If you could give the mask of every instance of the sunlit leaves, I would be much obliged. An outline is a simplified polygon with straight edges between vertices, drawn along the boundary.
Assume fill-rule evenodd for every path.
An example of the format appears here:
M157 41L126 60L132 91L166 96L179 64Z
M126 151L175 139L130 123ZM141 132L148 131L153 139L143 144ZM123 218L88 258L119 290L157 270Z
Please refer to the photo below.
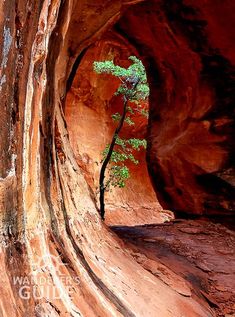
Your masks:
M147 118L149 117L149 113L146 109L142 109L141 108L140 113Z
M130 126L135 125L134 121L132 120L130 116L128 116L125 118L125 122Z
M120 85L114 95L122 95L125 104L128 100L127 109L127 113L124 120L125 124L130 126L134 126L135 122L134 118L137 113L146 117L148 117L148 111L144 106L149 96L149 87L147 82L146 71L141 61L136 56L130 56L129 59L132 63L127 69L114 64L113 60L109 61L94 62L93 65L94 71L99 74L110 74L120 79ZM128 139L121 138L117 135L114 135L115 139L115 145L111 154L109 172L105 185L105 189L109 190L111 186L123 188L125 185L126 181L130 176L129 168L126 166L127 162L137 164L140 162L135 158L135 152L146 149L147 143L145 139L132 138ZM117 112L112 115L113 121L119 123L123 115ZM110 145L108 144L103 152L103 162L109 153Z
M116 112L118 113L112 114L111 118L112 116L113 121L115 121L120 122L118 121L122 118L121 117L120 113Z
M109 61L100 61L102 62L95 61L93 64L94 71L99 74L105 73L110 74L120 79L121 83L117 90L115 94L118 95L123 95L131 101L135 101L139 102L148 98L149 94L149 87L147 81L146 72L144 67L142 63L138 58L134 56L130 56L129 59L133 62L127 69L114 64L113 60Z
M129 170L128 167L124 166L121 166L115 165L111 167L110 171L109 180L107 184L105 185L108 187L112 186L121 188L125 187L125 182L130 176Z
M110 169L109 173L109 177L105 187L110 190L110 186L124 187L126 181L130 176L129 170L125 164L129 161L137 165L140 162L134 157L133 151L140 151L142 147L142 149L146 149L147 143L145 139L129 138L131 139L123 139L117 136L115 143L116 145L116 149L112 153L110 161L113 164ZM103 161L107 155L109 151L109 146L108 144L103 152Z
M147 143L146 139L142 139L132 138L127 140L126 139L126 143L128 143L131 147L132 145L132 148L138 151L141 149L142 146L145 150L147 146Z

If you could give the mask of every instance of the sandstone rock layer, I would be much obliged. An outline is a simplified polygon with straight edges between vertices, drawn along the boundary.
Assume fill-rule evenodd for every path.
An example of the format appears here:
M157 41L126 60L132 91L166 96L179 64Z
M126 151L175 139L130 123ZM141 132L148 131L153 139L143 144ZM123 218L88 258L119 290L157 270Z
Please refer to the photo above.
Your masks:
M149 81L151 90L150 101L149 141L148 158L149 169L160 201L164 207L182 213L211 216L216 215L234 215L235 206L234 171L234 62L235 57L234 32L234 4L229 1L218 2L210 1L148 1L136 6L128 11L117 25L117 30L126 36L129 40L138 50L148 68Z
M100 1L82 0L17 0L1 2L0 27L1 31L0 62L1 123L0 198L0 316L6 317L41 316L79 316L92 317L119 316L204 317L215 316L217 312L210 303L211 299L202 298L192 291L183 277L179 275L179 285L169 282L168 270L165 277L154 275L130 254L125 243L101 221L88 178L84 173L84 166L79 166L75 149L70 142L65 113L65 100L80 61L89 47L102 38L107 31L113 28L142 56L147 68L151 90L150 106L148 163L154 186L163 205L175 210L192 214L220 215L233 214L234 192L234 179L233 166L234 160L232 103L232 75L233 51L230 45L230 35L221 43L230 27L233 4L229 1L220 2L204 1L172 1L104 0ZM219 286L221 291L225 287L226 279L222 279ZM219 12L224 13L218 21ZM157 271L163 269L159 264Z

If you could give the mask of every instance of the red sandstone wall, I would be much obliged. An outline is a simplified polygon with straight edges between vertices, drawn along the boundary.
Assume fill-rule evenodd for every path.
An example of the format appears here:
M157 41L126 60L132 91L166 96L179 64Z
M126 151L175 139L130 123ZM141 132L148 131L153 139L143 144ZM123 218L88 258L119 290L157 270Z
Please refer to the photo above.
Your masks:
M114 33L110 32L104 36L104 38L88 49L81 61L78 68L70 90L67 95L65 109L66 122L68 124L69 136L78 164L83 168L86 178L94 193L98 202L98 190L99 174L101 166L102 152L105 147L111 140L115 125L111 118L111 114L122 111L122 99L113 96L120 82L112 76L95 74L92 69L92 62L98 60L114 59L116 63L125 66L129 65L128 58L129 56L137 53L133 47L121 37ZM128 164L130 170L131 176L124 189L114 188L110 191L106 193L106 223L111 224L133 224L155 222L163 221L169 219L169 215L161 212L162 208L159 204L150 182L145 159L146 154L143 149L140 153L136 152L135 154L140 163L136 165L132 163ZM135 124L134 128L125 124L121 136L126 137L133 137L146 138L147 130L147 119L140 115L135 116Z
M150 115L148 161L149 169L157 193L163 207L190 214L221 215L234 215L235 189L235 154L235 148L234 137L235 133L234 110L234 59L235 55L234 34L234 2L226 1L148 1L137 6L128 11L118 24L116 28L121 34L125 35L138 50L147 65L151 91L150 102Z

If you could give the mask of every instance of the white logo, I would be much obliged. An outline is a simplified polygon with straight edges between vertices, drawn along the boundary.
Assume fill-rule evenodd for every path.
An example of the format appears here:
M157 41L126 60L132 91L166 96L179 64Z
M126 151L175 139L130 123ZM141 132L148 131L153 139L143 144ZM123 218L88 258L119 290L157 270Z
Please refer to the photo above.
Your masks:
M50 271L56 271L57 274L60 275L60 267L63 267L69 264L65 263L61 263L61 259L60 256L56 256L49 254L45 254L44 256L38 259L38 262L33 264L32 267L32 274L39 273L40 271L45 272L49 270Z
M65 293L71 297L74 290L74 285L80 283L80 279L76 276L72 276L66 272L66 268L65 268L68 264L62 262L60 257L49 254L45 254L45 255L37 260L32 266L31 274L27 276L13 276L13 284L18 285L19 289L19 296L23 299L28 300L32 297L35 299L40 299L44 298L53 299L60 299Z

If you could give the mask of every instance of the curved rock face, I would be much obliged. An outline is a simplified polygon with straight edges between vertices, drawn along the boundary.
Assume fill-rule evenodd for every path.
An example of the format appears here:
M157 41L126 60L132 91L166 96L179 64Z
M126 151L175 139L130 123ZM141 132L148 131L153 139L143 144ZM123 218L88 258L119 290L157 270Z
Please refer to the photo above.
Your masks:
M209 1L149 1L129 10L117 25L117 30L128 37L131 42L139 51L148 67L148 73L151 90L150 105L149 142L148 157L149 169L160 201L163 207L190 214L217 215L234 215L235 180L234 159L234 137L235 133L234 114L234 67L235 49L233 40L234 34L234 5L229 1L217 2Z
M167 284L172 286L175 291L188 297L192 289L195 294L201 294L202 298L206 298L215 311L217 316L234 316L235 310L234 300L235 294L235 266L233 265L235 258L234 250L235 246L235 233L229 230L221 225L201 220L179 220L162 224L144 225L146 226L119 227L113 228L118 235L126 240L134 258L140 263L149 271L156 275Z
M187 88L187 82L196 84L202 64L199 56L190 49L182 31L177 38L166 20L166 13L175 8L174 3L168 8L159 7L157 2L146 2L147 7L134 7L138 0L115 0L111 1L71 0L66 1L56 0L20 0L12 2L2 1L0 5L1 53L0 91L1 95L1 132L0 194L0 317L24 317L68 316L103 317L115 316L207 317L215 315L212 304L195 293L180 279L180 285L184 289L177 292L174 281L175 275L167 269L167 281L150 272L126 250L126 245L100 219L95 201L69 140L66 120L63 109L67 90L71 84L71 78L77 66L78 56L82 57L86 49L111 28L129 7L133 6L133 15L130 11L118 28L125 31L125 23L129 22L129 37L139 36L140 44L135 46L145 52L152 89L150 121L150 141L149 156L155 180L161 187L165 203L174 197L172 183L180 173L164 174L167 160L160 164L164 147L156 146L167 132L173 141L183 123L176 114L178 107L174 108L172 100L182 100L181 113L186 115L189 103L185 103L183 91L187 91L187 100L194 100L194 90ZM213 153L216 142L218 150L217 165L223 164L232 143L228 137L232 127L220 121L215 127L222 130L211 139ZM215 101L217 97L205 69L205 86L200 82L197 102L201 100L207 109L210 100ZM181 179L189 196L192 180L198 171L192 169L188 161L189 187L186 186L183 165ZM192 209L194 213L201 194L204 200L208 194L198 185ZM192 111L196 124L205 126L203 137L208 141L207 124ZM174 160L168 163L167 172L178 162L175 154ZM168 127L174 115L176 125L175 131ZM171 62L181 66L176 73L172 72ZM154 34L158 25L166 25L164 31ZM225 197L231 192L229 186L220 193ZM186 64L191 71L190 77L183 71ZM221 151L225 135L228 147ZM159 102L159 109L153 101L154 97ZM176 81L180 92L172 86ZM175 44L176 54L172 48L172 40ZM150 37L149 21L153 29ZM226 44L223 48L230 57ZM143 42L143 31L146 31L146 38ZM208 93L202 95L202 88ZM220 178L227 178L225 172ZM165 44L168 39L169 50ZM205 189L210 187L205 182ZM230 87L227 80L226 89ZM165 124L160 120L164 117Z
M93 70L93 61L101 61L114 59L115 63L126 67L130 64L128 60L129 56L138 54L134 48L129 45L127 41L113 32L108 32L101 40L97 42L87 50L79 64L78 68L71 87L67 94L65 106L65 116L68 127L69 137L77 161L83 170L87 181L91 188L96 198L98 205L99 187L99 174L101 167L102 153L105 148L110 142L116 126L111 117L111 115L117 112L121 113L123 106L122 99L114 96L120 82L112 76L95 74ZM146 154L144 149L133 153L140 164L127 163L131 176L124 189L113 188L105 193L105 203L106 209L105 218L107 224L118 225L130 225L148 223L158 223L170 219L169 214L162 212L162 208L159 204L149 178L146 162ZM133 118L135 125L133 126L124 125L120 136L123 138L146 138L147 128L147 118L137 113Z

